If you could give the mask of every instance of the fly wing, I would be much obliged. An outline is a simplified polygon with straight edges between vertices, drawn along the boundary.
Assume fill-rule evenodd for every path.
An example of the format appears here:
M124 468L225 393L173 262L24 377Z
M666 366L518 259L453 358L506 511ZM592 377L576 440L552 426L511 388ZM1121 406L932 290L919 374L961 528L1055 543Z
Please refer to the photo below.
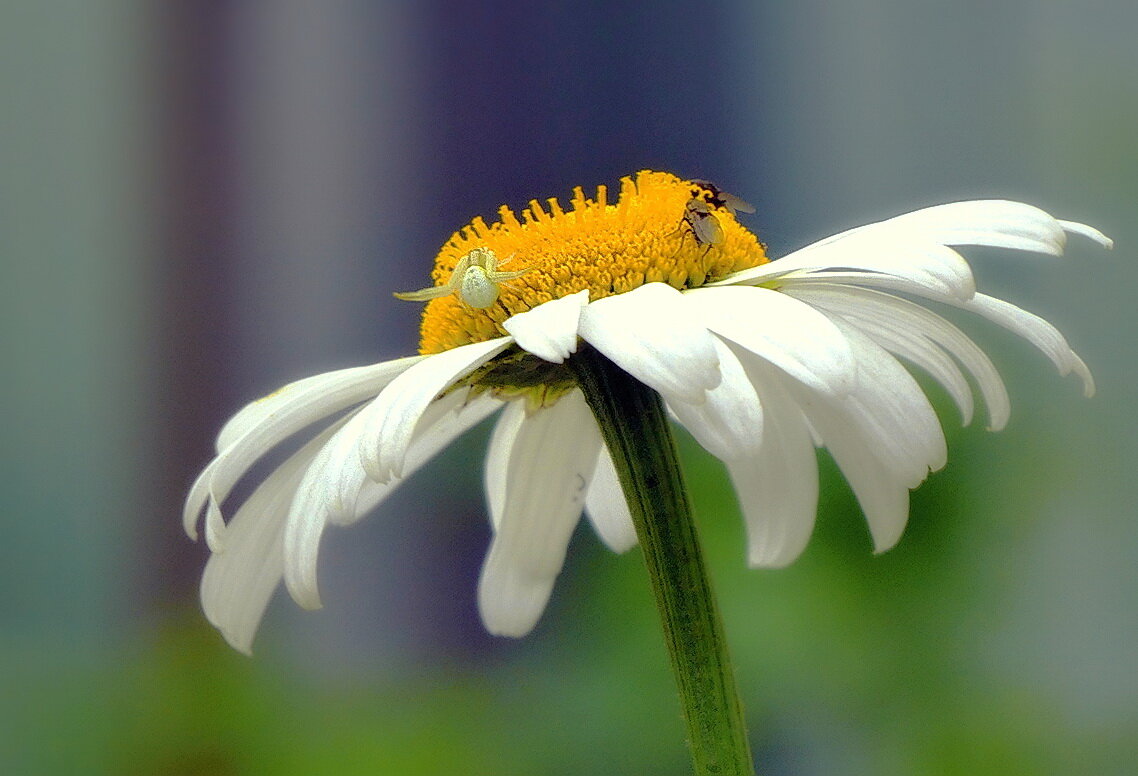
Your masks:
M733 211L741 212L750 214L756 212L755 207L744 200L732 194L726 193L722 193L722 198L726 207Z

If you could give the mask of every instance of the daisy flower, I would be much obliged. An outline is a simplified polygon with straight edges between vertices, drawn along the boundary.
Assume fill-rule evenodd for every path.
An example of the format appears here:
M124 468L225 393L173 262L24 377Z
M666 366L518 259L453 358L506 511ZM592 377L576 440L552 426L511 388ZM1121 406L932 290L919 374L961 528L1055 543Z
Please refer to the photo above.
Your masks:
M1013 304L977 292L969 266L955 248L976 245L1060 255L1069 233L1111 246L1101 232L1014 201L969 201L936 206L844 232L770 262L759 240L737 219L746 204L708 183L645 170L621 181L619 198L611 204L602 185L591 200L578 187L565 210L556 199L530 203L520 217L504 206L492 225L477 217L445 243L436 260L433 287L401 296L424 301L419 356L327 373L294 382L241 410L220 430L215 456L193 484L184 511L185 530L196 538L200 520L212 552L200 586L205 614L235 648L248 652L269 600L282 578L298 605L318 608L317 554L325 527L349 525L372 511L396 486L464 432L498 411L485 462L485 491L493 534L477 591L480 613L490 633L521 637L532 629L546 605L577 522L584 513L603 542L619 553L637 544L637 534L606 439L579 380L581 360L601 356L661 396L671 416L727 466L747 526L747 561L755 567L784 567L803 551L813 528L818 497L816 448L827 447L860 502L877 552L895 545L907 522L909 491L946 463L945 437L930 403L904 364L919 368L945 387L967 425L976 411L974 393L982 397L988 428L1001 429L1009 417L1009 396L990 358L937 308L959 307L1006 328L1035 345L1062 374L1075 373L1089 397L1095 388L1088 369L1053 325ZM239 504L231 504L234 487L264 455L303 431L309 436Z

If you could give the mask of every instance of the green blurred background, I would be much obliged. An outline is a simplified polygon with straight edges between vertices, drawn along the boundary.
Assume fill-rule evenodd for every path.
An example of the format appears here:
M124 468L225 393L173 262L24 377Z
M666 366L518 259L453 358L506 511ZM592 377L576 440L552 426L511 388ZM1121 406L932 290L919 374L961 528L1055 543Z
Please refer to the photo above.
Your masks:
M488 536L480 486L483 427L411 480L378 516L326 538L321 570L326 610L302 614L284 597L271 607L252 659L230 651L200 615L195 586L207 552L180 534L180 503L224 418L245 401L306 373L409 354L416 346L416 309L391 300L390 291L422 286L436 247L470 217L651 167L714 180L758 205L752 224L777 254L852 225L949 199L1004 196L1099 226L1118 241L1113 254L1074 239L1066 259L972 252L981 287L1052 319L1094 369L1100 394L1090 402L1025 344L983 325L961 321L999 363L1014 399L1011 427L996 436L960 423L942 393L932 390L950 436L950 464L915 493L910 527L897 549L875 558L857 505L827 459L818 530L804 557L788 571L747 571L737 510L721 467L687 439L680 440L764 774L1127 774L1138 760L1138 606L1135 599L1135 312L1138 180L1138 6L1130 2L962 2L559 4L223 2L57 1L0 4L0 223L3 449L0 495L0 773L21 774L684 774L688 768L678 709L638 552L614 557L581 530L544 619L524 641L492 639L479 628L473 589Z

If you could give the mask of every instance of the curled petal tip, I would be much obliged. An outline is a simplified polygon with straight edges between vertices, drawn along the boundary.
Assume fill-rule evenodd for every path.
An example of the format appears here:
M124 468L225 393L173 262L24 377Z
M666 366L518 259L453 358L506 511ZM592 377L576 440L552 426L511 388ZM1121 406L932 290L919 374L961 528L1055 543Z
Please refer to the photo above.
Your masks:
M1072 351L1069 355L1070 359L1069 367L1065 373L1069 372L1073 372L1082 380L1083 386L1083 394L1085 398L1090 398L1094 396L1096 392L1096 384L1092 373L1082 358Z
M1096 242L1104 248L1109 250L1114 248L1114 241L1103 233L1091 226L1077 222L1059 220L1058 222L1065 232L1081 235Z
M198 524L201 517L201 506L200 502L191 503L189 500L184 508L182 521L184 533L192 540L196 542L199 538Z
M989 432L999 432L1006 428L1006 420L998 423L990 423L985 426L985 430Z
M766 553L751 553L747 559L748 567L752 569L759 569L776 570L789 567L797 558L797 556L788 558L779 557L775 558L768 557Z
M225 547L224 535L226 527L222 513L217 502L211 499L207 508L205 524L205 534L208 547L214 553L223 552Z
M317 610L323 607L322 601L315 581L298 581L286 575L286 586L290 595L296 604L306 610Z
M322 600L319 597L314 595L314 596L298 599L294 598L297 604L302 608L309 611L315 611L323 608Z

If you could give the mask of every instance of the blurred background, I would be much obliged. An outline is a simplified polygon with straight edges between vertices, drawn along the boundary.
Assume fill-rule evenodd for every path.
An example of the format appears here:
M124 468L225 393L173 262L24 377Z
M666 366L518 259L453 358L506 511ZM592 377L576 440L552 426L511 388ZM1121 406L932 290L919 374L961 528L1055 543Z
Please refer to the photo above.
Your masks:
M944 395L933 390L950 438L950 463L914 494L910 528L896 550L875 558L858 508L828 459L818 530L804 557L787 571L747 571L736 507L721 466L687 439L680 440L764 774L1124 774L1138 761L1138 525L1136 337L1138 157L1138 4L1122 1L712 3L170 2L51 0L0 5L0 224L3 451L0 492L0 770L9 774L687 774L683 729L639 554L614 556L580 530L544 620L522 641L487 637L476 618L474 587L488 535L479 479L487 429L482 426L413 478L370 520L325 538L321 568L325 610L302 614L284 595L271 607L251 659L231 651L200 615L196 586L207 552L180 532L180 504L224 419L245 402L299 376L413 353L419 309L389 294L425 286L435 250L470 217L595 185L647 167L711 179L759 207L749 221L776 255L848 227L949 199L1007 196L1101 227L1118 242L1113 254L1074 238L1064 259L972 251L981 287L1054 321L1095 371L1100 393L1090 402L1028 345L993 327L961 322L997 360L1013 394L1013 422L998 436L960 423Z

